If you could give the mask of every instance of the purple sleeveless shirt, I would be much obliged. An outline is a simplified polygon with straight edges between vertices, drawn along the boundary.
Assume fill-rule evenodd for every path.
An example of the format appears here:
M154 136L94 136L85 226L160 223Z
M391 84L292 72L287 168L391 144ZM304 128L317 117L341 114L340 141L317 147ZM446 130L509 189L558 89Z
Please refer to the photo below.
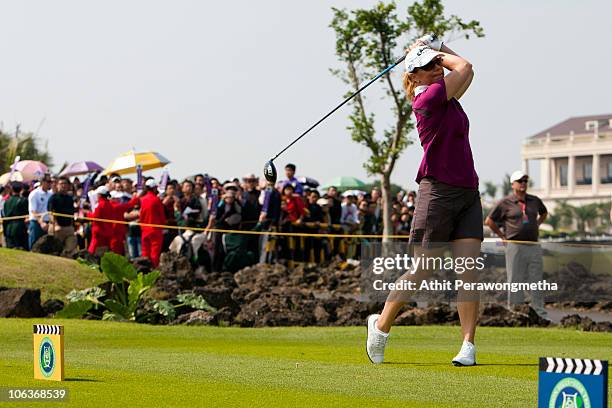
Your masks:
M447 100L444 78L430 85L413 99L413 109L415 113L417 124L417 129L424 153L417 175L416 182L418 183L425 177L431 177L441 182L454 186L473 189L478 189L478 177L476 173L469 141L469 121L459 102L454 98Z

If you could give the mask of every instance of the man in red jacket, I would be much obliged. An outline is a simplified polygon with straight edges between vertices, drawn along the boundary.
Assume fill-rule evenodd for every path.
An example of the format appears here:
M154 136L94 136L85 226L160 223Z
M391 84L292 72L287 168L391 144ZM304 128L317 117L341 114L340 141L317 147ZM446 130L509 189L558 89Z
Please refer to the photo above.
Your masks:
M92 239L88 249L89 253L100 256L109 249L112 235L112 223L105 221L92 221ZM97 205L94 212L89 214L89 217L106 220L113 220L113 210L110 201L108 200L109 194L108 188L103 185L94 190L97 197Z
M163 205L158 196L157 187L157 182L153 179L148 179L145 183L145 193L140 199L140 216L139 220L141 224L146 224L165 225L166 219ZM156 268L159 264L159 260L163 242L163 229L159 227L153 227L141 225L142 247L142 256L149 258Z
M135 194L127 203L121 203L121 199L127 194L119 191L112 191L110 194L113 213L113 220L118 221L126 221L124 215L127 212L139 202L139 197ZM120 222L112 224L112 235L110 243L110 250L120 255L124 255L125 251L125 242L128 226L123 223Z

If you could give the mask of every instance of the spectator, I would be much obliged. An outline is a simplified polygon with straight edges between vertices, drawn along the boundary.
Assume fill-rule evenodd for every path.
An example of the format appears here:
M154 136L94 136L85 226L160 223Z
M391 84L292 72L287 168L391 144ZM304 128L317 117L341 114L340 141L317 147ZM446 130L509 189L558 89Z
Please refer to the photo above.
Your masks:
M285 184L283 190L283 194L282 199L285 203L286 207L285 208L284 221L290 223L301 223L305 214L304 208L304 204L300 196L296 194L294 188L292 184Z
M193 266L204 266L206 270L210 272L211 268L210 259L206 245L207 239L205 233L197 233L190 229L188 229L175 237L169 246L169 250L176 253L184 256L188 258ZM197 218L197 211L189 215L185 225L189 228L192 228L196 227L198 223Z
M341 215L340 222L345 228L346 232L354 231L359 224L358 210L355 204L355 196L351 195L348 195L344 198L344 202L342 204L342 211Z
M51 189L52 182L51 178L47 173L40 182L40 185L31 192L28 197L29 214L30 218L29 227L29 236L28 247L31 250L35 242L43 235L47 233L48 229L49 215L47 214L48 202L52 194Z
M302 185L295 177L296 166L290 163L285 166L285 174L287 178L283 183L283 187L289 184L293 186L294 193L302 196L304 190Z
M315 222L319 223L323 221L323 211L321 207L318 203L320 196L319 192L316 190L311 190L308 196L307 214L304 219L305 222Z
M128 251L130 259L133 259L141 256L141 242L142 244L141 229L139 225L138 226L140 210L140 206L138 203L131 211L125 214L125 220L129 222L128 226L127 237Z
M205 182L205 178L203 174L198 174L194 176L194 184L197 185L204 186Z
M199 197L196 197L194 190L194 183L190 180L185 179L182 183L181 188L182 197L180 201L180 208L181 214L188 206L192 209L196 209L200 210L201 205L200 204ZM180 220L179 225L184 224L184 222Z
M7 220L3 221L3 228L6 246L9 248L28 249L28 237L26 223L26 218L19 218L21 219ZM28 201L25 197L21 196L23 185L19 182L12 182L12 191L10 197L4 202L3 217L18 217L28 215Z
M407 195L407 196L406 206L409 208L414 208L416 204L416 192L414 191L410 191Z
M157 185L156 181L150 177L145 183L145 191L140 200L140 212L139 216L141 224L166 225L166 221L163 204L158 196ZM141 236L142 256L147 257L150 259L154 267L158 267L163 241L163 228L141 225Z
M226 186L222 201L220 201L217 207L215 222L215 229L232 230L237 228L242 220L241 208L239 204L236 200L237 186L230 184L226 185ZM213 270L218 271L222 270L225 253L223 246L223 239L224 233L220 232L215 232L213 235L214 245L213 266Z
M61 242L63 247L62 256L71 257L76 253L77 245L77 239L75 234L74 221L74 215L76 211L73 196L69 194L71 190L71 184L68 178L64 177L59 177L57 184L58 191L50 197L48 204L48 211L54 213L63 214L67 216L59 216L51 215L52 223L49 227L49 233Z
M121 187L121 191L122 191L131 195L130 196L135 193L134 189L133 182L131 179L127 178L121 178L121 183L120 181Z
M368 235L373 235L377 233L377 224L375 215L376 205L375 203L366 201L362 201L359 206L359 222L362 227L361 230L362 233Z
M118 175L113 175L111 178L109 189L110 192L115 191L123 191L123 187L121 181L121 177Z
M88 250L89 253L99 257L110 248L110 244L112 236L112 224L106 221L92 221L92 238ZM102 185L95 190L97 205L90 217L98 219L112 220L113 214L111 203L108 199L109 197L109 191L107 187Z
M342 204L338 196L338 191L336 187L332 186L328 188L326 196L329 200L331 200L329 204L330 206L329 212L330 214L332 224L340 224L342 213Z
M411 214L411 210L407 206L401 207L401 209L399 222L397 232L398 235L404 235L409 236L410 234L412 217Z
M194 188L194 196L198 199L199 205L199 212L195 213L197 217L196 222L196 227L201 227L206 225L208 221L208 200L206 192L204 190L205 187L203 183L195 183Z
M173 227L178 225L177 220L177 214L175 214L175 209L178 209L178 213L180 217L180 206L178 197L176 195L176 185L170 182L166 186L165 191L162 196L162 204L164 208L164 214L167 221L167 225ZM178 234L177 230L174 228L170 228L164 231L164 236L162 252L168 250L171 243Z
M126 222L125 213L131 209L139 202L139 198L136 195L127 202L122 203L122 199L126 198L127 193L115 190L110 192L111 204L113 217L112 219L119 222L112 224L112 234L110 244L110 250L120 255L125 255L125 242L128 229L128 225L122 222Z

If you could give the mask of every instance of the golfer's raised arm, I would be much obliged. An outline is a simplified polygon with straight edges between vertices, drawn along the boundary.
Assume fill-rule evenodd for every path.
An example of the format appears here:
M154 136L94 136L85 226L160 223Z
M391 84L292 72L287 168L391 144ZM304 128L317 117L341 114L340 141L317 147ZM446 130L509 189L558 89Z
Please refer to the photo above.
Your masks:
M473 71L471 63L453 52L447 47L443 45L442 50L440 53L442 57L442 66L451 71L451 72L444 77L447 96L447 100L454 98L459 99L468 88L473 78Z

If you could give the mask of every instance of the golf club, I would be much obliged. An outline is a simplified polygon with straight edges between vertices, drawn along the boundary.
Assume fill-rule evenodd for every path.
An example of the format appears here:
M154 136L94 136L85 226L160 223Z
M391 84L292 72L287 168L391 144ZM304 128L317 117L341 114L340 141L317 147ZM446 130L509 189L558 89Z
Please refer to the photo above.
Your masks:
M271 159L264 164L264 176L268 182L275 183L277 179L277 172L273 161L297 142L323 121L344 105L362 91L377 80L387 73L404 60L406 56L404 55L386 68L364 85L362 86L338 105L309 128Z

